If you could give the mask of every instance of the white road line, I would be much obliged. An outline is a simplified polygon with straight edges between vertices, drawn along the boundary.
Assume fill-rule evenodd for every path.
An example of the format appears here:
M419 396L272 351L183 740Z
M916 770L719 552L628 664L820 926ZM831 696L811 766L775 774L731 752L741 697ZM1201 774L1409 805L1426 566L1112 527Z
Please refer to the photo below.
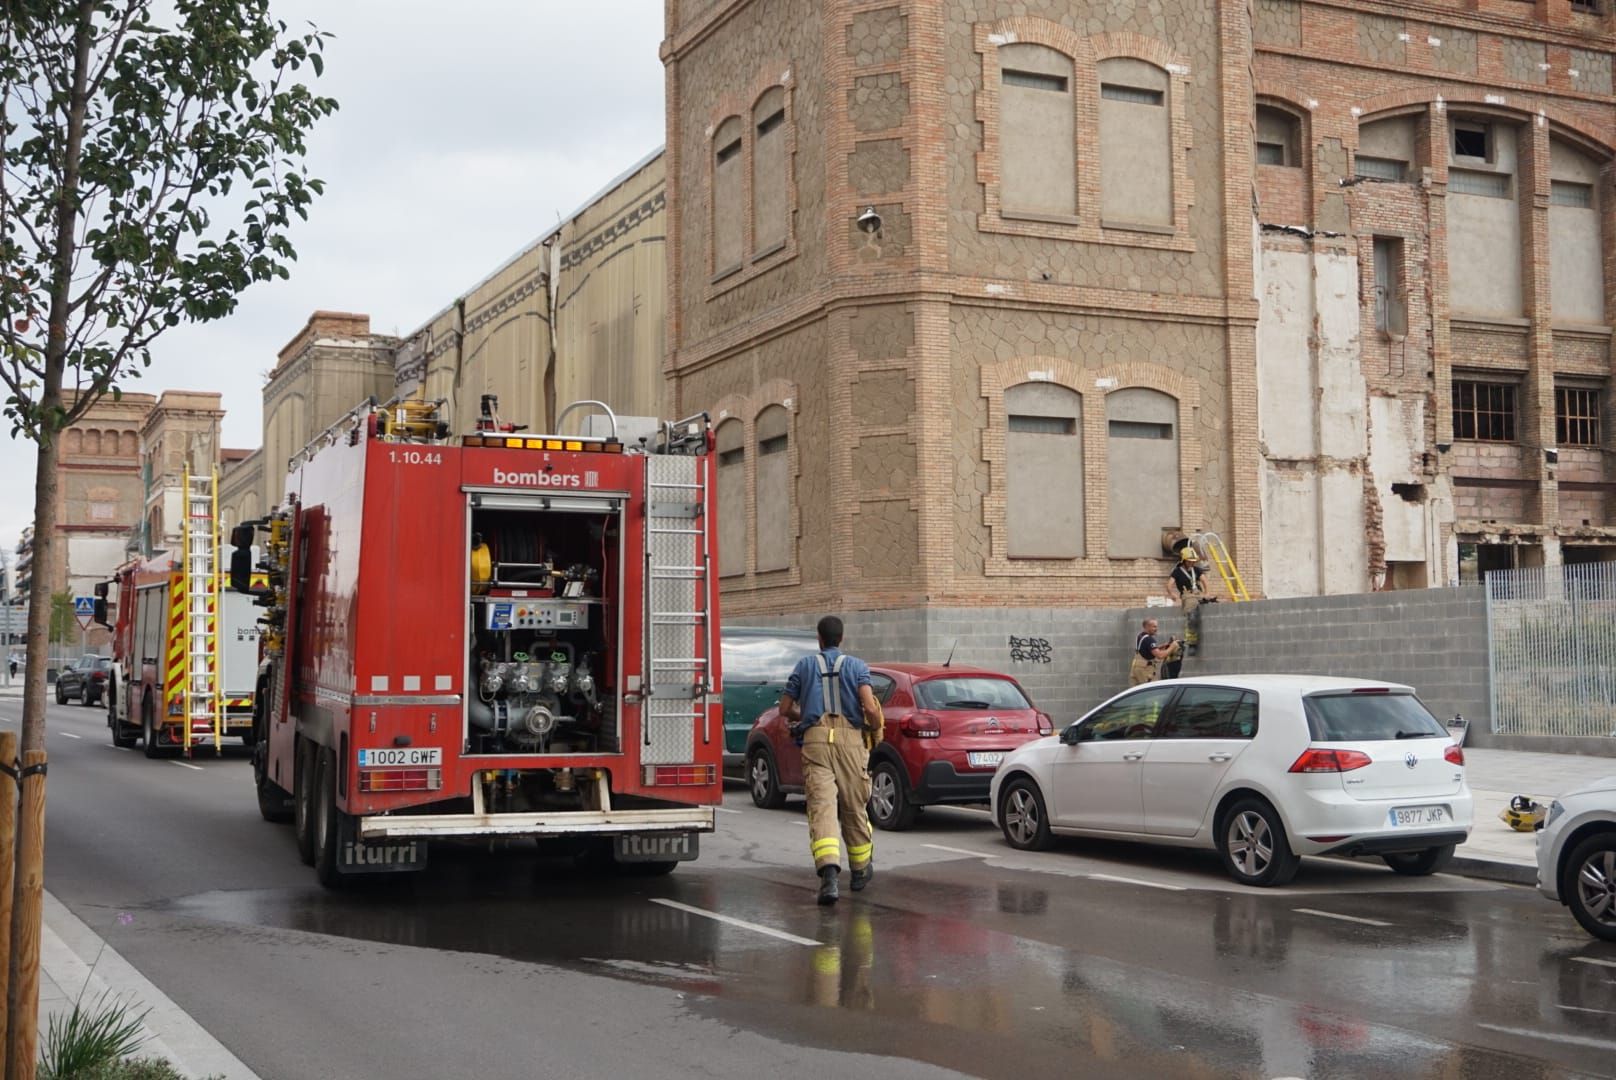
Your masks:
M57 734L74 739L82 739L82 736L74 733L63 731L58 731Z
M101 745L105 748L128 752L132 752L132 748L126 747L115 746L103 743Z
M1388 927L1395 924L1389 922L1335 913L1309 908L1294 908L1293 912L1364 925L1379 927Z
M808 946L817 946L822 943L818 940L802 937L755 923L692 906L673 900L661 898L652 898L650 902L723 923L793 943Z
M1504 1034L1543 1039L1573 1045L1616 1050L1616 1041L1591 1037L1555 1033L1529 1028L1519 1028L1487 1023L1477 1023L1477 1027Z
M1091 879L1119 883L1124 883L1160 889L1170 891L1187 891L1185 887L1146 880L1100 873L1093 873L1086 875Z
M950 852L972 857L990 859L1001 857L997 854L964 849L937 844L926 843L921 846L942 851Z
M172 759L167 759L170 764L196 771L205 771L203 767L195 765L185 762Z
M741 814L743 811L726 807L714 805L713 809L718 812L734 814Z
M797 819L794 823L801 826L809 829L810 825L806 820Z
M1571 957L1574 962L1578 962L1608 967L1616 968L1616 961L1598 958L1583 956Z

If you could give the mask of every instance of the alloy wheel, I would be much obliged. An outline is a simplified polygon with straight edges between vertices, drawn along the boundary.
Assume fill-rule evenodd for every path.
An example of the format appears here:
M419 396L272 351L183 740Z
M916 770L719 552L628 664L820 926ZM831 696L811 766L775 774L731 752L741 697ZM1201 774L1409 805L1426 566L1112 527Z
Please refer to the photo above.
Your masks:
M891 821L896 813L898 798L895 780L889 769L878 769L871 777L870 805L873 812L873 816L882 821Z
M1230 821L1228 828L1228 848L1230 856L1238 869L1245 876L1254 878L1260 876L1267 868L1273 857L1273 837L1267 821L1259 812L1248 810L1235 815Z
M1006 800L1005 823L1017 844L1030 844L1038 832L1039 826L1039 813L1037 803L1031 791L1020 786L1011 792Z
M750 778L751 789L755 801L761 802L767 798L770 792L771 784L771 774L769 762L763 753L755 753L751 759Z
M1616 849L1595 850L1583 863L1577 873L1576 887L1582 906L1595 921L1602 925L1616 927Z

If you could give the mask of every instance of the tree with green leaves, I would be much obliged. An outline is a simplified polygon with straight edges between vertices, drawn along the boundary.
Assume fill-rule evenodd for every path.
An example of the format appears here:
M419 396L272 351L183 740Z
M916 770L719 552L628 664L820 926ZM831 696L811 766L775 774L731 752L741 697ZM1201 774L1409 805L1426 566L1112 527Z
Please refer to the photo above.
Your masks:
M73 594L69 591L53 592L50 597L51 606L48 632L50 644L63 644L76 640L80 628L76 618Z
M59 435L98 401L147 366L159 335L179 324L229 316L243 290L255 282L287 277L295 254L289 232L323 188L303 164L309 130L337 107L304 81L322 73L326 35L311 26L292 29L272 17L269 0L0 0L0 373L12 434L37 442L34 556L38 567L53 567L59 499L56 481ZM52 606L48 573L33 575L21 751L44 754L45 668ZM28 848L30 822L19 820L19 852ZM24 875L34 872L18 858L19 918Z

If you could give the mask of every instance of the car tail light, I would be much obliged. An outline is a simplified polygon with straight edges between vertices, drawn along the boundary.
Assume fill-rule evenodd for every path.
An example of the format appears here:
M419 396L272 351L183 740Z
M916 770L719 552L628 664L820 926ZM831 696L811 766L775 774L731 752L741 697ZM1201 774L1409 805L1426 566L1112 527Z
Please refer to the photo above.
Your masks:
M934 715L926 713L914 713L904 719L900 727L905 735L916 738L940 738L940 719Z
M716 770L714 765L660 765L644 767L644 786L701 786L716 783Z
M1040 735L1045 735L1053 734L1054 729L1052 718L1040 710L1037 714L1037 729Z
M97 671L91 674L92 681L103 682L107 680L107 674L101 671Z
M378 793L439 790L442 786L441 768L412 768L389 770L359 770L359 791Z
M1346 772L1371 765L1372 761L1370 756L1359 751L1310 748L1302 753L1289 769L1289 773L1335 773Z
M1454 765L1461 766L1465 765L1465 758L1462 748L1456 744L1450 744L1444 751L1444 760Z

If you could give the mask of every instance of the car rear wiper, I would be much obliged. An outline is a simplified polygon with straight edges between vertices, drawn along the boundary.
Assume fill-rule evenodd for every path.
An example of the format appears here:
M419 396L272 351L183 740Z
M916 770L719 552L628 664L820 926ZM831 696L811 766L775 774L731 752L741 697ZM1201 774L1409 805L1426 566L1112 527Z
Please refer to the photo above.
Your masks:
M1427 738L1442 737L1437 733L1426 731L1400 731L1396 733L1395 738L1399 740L1414 738Z
M987 709L992 707L988 702L976 700L954 700L946 703L945 707L950 708L958 708Z

